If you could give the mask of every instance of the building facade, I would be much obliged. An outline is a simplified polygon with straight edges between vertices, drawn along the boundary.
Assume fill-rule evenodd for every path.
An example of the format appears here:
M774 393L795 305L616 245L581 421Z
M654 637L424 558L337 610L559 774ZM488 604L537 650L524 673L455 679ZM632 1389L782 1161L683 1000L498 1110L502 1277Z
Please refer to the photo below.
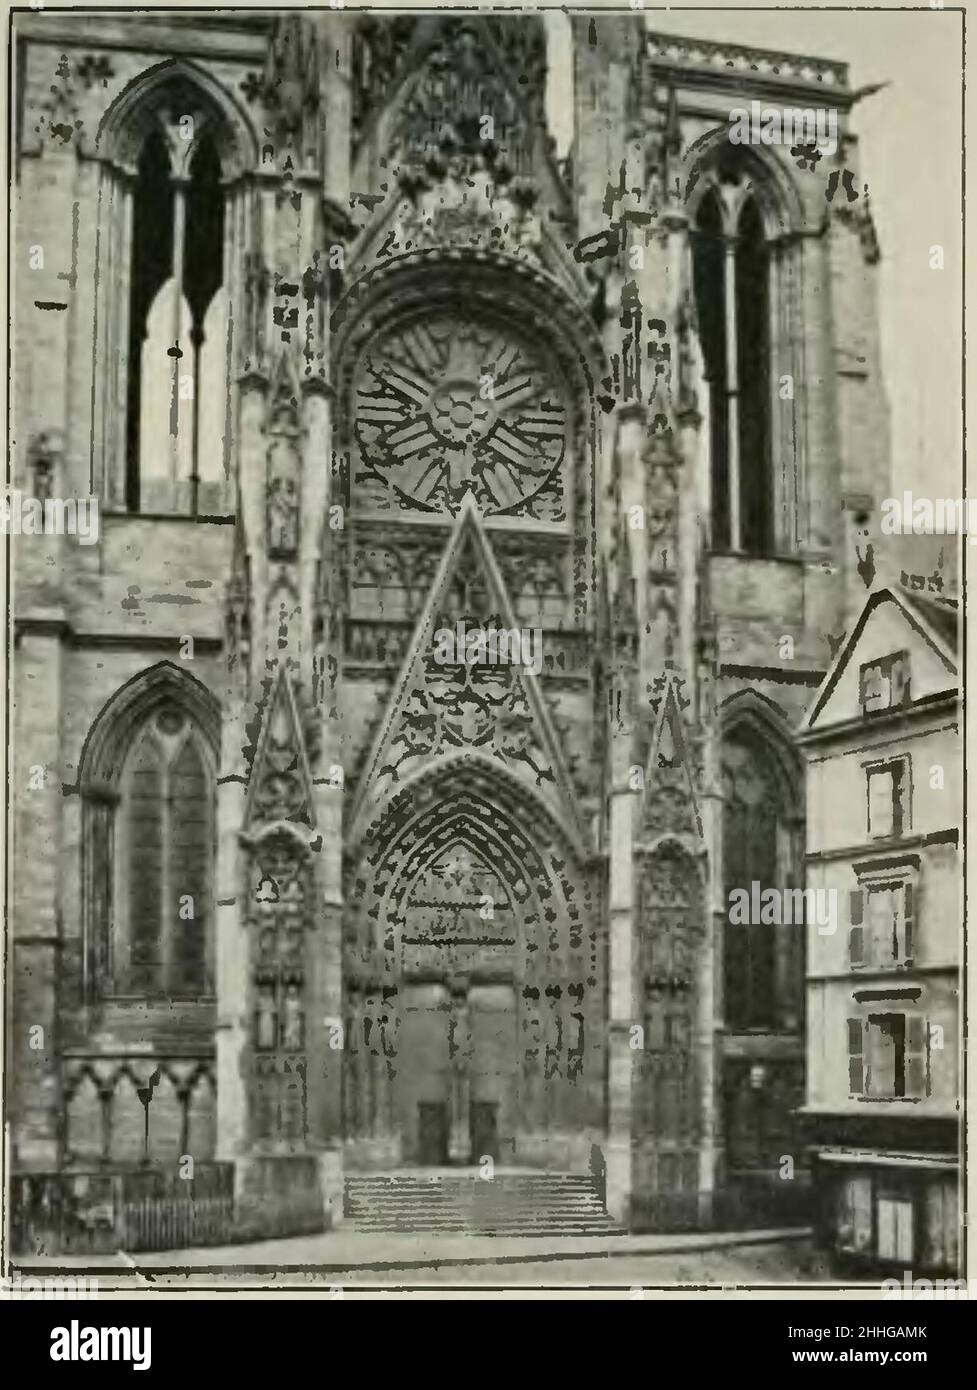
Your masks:
M808 928L807 977L808 1068L805 1119L814 1148L814 1172L821 1237L840 1265L900 1274L906 1270L955 1275L958 1271L958 1151L960 1146L962 877L959 846L963 801L956 605L898 588L878 587L839 653L803 726L802 741L808 761L808 886L838 909Z
M887 449L874 302L878 249L848 117L852 98L843 64L649 34L641 16L572 16L572 150L557 159L545 119L546 33L539 17L226 12L144 16L21 14L16 20L14 483L25 496L99 498L99 543L49 533L15 540L13 991L12 1111L16 1173L63 1174L223 1162L252 1202L302 1187L334 1204L342 1173L473 1162L600 1174L609 1212L634 1226L710 1223L730 1192L777 1188L783 1155L803 1156L791 1114L803 1097L803 944L797 933L726 925L731 887L803 883L803 766L793 735L851 611L869 512L886 487ZM840 121L837 149L730 142L729 112L757 100L776 110L830 105Z

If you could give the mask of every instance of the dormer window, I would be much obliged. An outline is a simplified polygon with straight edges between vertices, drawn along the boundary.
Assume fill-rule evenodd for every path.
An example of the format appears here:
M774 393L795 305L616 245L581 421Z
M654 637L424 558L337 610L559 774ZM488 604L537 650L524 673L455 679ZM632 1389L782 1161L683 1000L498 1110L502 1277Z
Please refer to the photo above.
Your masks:
M908 652L900 651L863 665L860 670L860 704L863 715L899 707L910 701L910 680Z

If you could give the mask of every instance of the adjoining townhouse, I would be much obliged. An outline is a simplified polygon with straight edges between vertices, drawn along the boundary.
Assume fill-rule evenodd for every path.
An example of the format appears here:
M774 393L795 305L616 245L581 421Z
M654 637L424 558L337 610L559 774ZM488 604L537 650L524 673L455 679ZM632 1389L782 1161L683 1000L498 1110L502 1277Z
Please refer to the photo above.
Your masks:
M883 586L872 593L825 679L799 734L807 759L808 888L829 890L837 898L836 928L809 924L807 946L807 1101L804 1111L809 1131L821 1239L838 1266L870 1271L955 1272L958 1262L959 1024L962 909L962 793L956 610L954 604Z

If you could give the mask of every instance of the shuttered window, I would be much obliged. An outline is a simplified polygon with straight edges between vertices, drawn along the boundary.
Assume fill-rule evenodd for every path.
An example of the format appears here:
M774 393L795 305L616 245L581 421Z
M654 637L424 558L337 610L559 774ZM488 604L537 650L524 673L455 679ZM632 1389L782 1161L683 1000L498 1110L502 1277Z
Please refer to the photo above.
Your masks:
M875 1100L923 1100L930 1092L929 1029L927 1017L921 1013L886 1013L847 1018L847 1043L849 1074L849 1095Z
M914 884L896 880L871 884L852 891L849 898L849 959L853 967L883 969L896 965L912 964L914 948L914 916L916 908L916 890Z
M911 827L911 771L909 757L900 757L886 762L869 766L866 770L868 825L868 833L872 839L899 837L907 833Z
M906 1015L905 1038L905 1089L904 1093L907 1098L921 1099L929 1094L929 1032L927 1019L920 1012Z

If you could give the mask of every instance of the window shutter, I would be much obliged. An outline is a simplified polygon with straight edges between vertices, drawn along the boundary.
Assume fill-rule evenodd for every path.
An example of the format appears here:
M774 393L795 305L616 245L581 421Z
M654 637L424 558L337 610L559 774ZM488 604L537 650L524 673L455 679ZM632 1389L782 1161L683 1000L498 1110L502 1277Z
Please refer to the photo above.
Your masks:
M916 896L913 884L907 883L904 887L903 916L903 939L904 959L908 962L912 960L914 953L914 923L915 901Z
M893 767L893 823L892 834L898 836L906 834L911 826L911 795L910 762L908 757L897 760Z
M958 1262L958 1206L956 1183L952 1180L938 1180L928 1183L917 1208L918 1233L921 1262L929 1266L945 1266L953 1270Z
M836 1210L836 1239L840 1250L851 1252L863 1252L871 1249L873 1224L872 1199L872 1178L860 1175L846 1178L840 1185Z
M872 1237L872 1178L860 1176L853 1181L852 1201L854 1216L854 1246L857 1253L871 1249Z
M897 1202L887 1197L879 1197L876 1206L877 1244L877 1254L881 1259L894 1260L897 1256Z
M848 1036L849 1075L849 1091L851 1095L863 1095L863 1024L861 1018L850 1018L847 1020Z
M902 958L900 926L901 910L900 891L898 886L884 894L887 905L886 938L886 949L884 955L886 962L900 962Z
M908 1200L903 1200L896 1203L896 1258L903 1263L911 1265L914 1257L914 1214L913 1203Z
M928 1028L926 1016L918 1013L906 1015L905 1053L905 1096L913 1098L922 1098L928 1094L929 1067L928 1048Z
M849 942L850 962L853 966L865 963L863 918L864 910L864 893L862 889L850 891L850 917L851 929L849 935Z
M900 1196L888 1196L877 1199L877 1252L880 1258L910 1264L913 1259L914 1214L912 1201Z

